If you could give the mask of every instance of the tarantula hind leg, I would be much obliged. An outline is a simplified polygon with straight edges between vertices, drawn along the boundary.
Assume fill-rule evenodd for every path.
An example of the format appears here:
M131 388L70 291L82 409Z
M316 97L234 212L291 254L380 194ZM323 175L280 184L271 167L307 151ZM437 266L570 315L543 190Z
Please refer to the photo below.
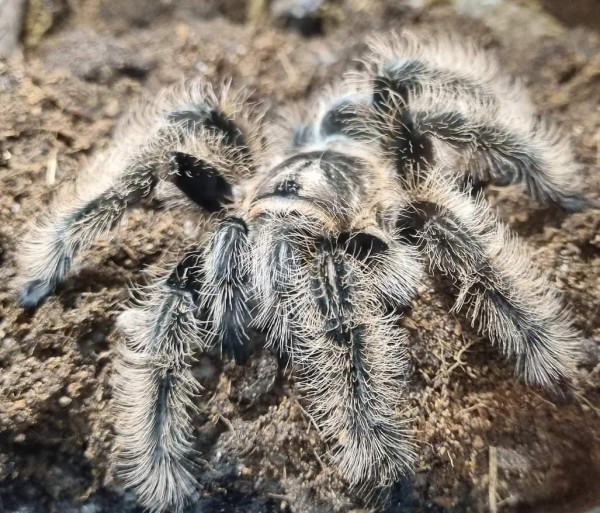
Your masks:
M449 184L431 177L413 192L413 202L405 211L399 222L400 233L414 243L429 260L431 268L439 271L453 279L458 289L455 311L466 305L471 322L508 356L517 358L517 372L526 382L543 386L559 397L569 392L578 352L578 334L572 326L570 317L542 272L531 265L532 258L504 225L498 222L479 197L474 200L452 188Z
M38 304L67 276L76 255L104 233L114 229L120 224L127 210L133 207L150 194L156 185L157 179L153 170L149 167L138 166L125 173L108 188L83 201L81 205L53 218L49 218L35 229L24 246L28 273L32 278L24 283L20 290L18 299L21 306L32 308ZM190 200L208 212L219 212L229 201L232 195L232 185L213 167L209 163L188 154L173 151L168 154L170 171L175 185Z
M118 469L127 486L134 488L142 505L154 511L164 511L170 508L178 512L198 491L193 471L194 465L190 458L194 440L191 413L195 408L191 398L201 388L191 373L189 361L194 348L206 349L207 336L198 315L200 290L203 282L204 251L194 251L187 254L170 274L148 288L132 309L122 314L119 325L125 333L125 341L119 348L120 356L115 379L115 400L117 407L117 425L119 448Z

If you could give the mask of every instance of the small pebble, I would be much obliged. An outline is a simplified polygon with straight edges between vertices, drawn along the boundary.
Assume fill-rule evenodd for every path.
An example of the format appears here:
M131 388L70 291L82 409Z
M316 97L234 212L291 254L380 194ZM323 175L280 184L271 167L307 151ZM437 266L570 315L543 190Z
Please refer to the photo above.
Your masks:
M58 400L59 405L63 407L66 407L70 405L72 401L72 400L70 397L66 396L61 396Z
M107 103L104 109L105 114L109 117L116 117L120 112L120 108L118 100L114 98L111 98Z
M478 451L484 448L484 442L482 438L478 435L476 435L473 439L473 440L472 444L474 449Z

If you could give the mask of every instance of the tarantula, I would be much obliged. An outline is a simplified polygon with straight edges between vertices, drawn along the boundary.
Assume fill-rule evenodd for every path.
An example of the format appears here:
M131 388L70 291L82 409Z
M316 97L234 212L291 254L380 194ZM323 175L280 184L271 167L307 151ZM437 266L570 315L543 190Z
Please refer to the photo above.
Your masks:
M68 275L75 256L122 222L127 210L151 196L169 206L191 208L194 215L208 217L209 231L167 274L146 290L121 323L126 335L120 351L116 390L121 471L127 484L135 488L142 504L154 510L180 509L198 493L190 455L193 443L192 394L200 388L191 374L191 354L218 346L241 362L247 359L253 330L265 333L267 345L286 355L297 373L310 413L330 447L330 457L348 483L385 488L410 469L415 451L407 421L399 413L407 364L406 333L400 320L414 298L426 270L451 277L457 292L454 310L465 309L473 325L516 362L516 371L526 382L561 392L571 386L579 338L555 291L526 250L489 209L480 191L488 184L505 185L523 181L532 199L572 212L596 205L580 194L576 167L564 136L535 115L525 92L516 82L502 77L494 60L471 45L446 37L419 38L406 35L371 43L371 56L316 108L308 122L290 127L289 137L267 137L263 114L242 95L232 95L226 85L218 93L202 80L164 94L127 121L117 133L112 147L98 158L31 233L23 247L23 281L18 301L25 307L35 307Z

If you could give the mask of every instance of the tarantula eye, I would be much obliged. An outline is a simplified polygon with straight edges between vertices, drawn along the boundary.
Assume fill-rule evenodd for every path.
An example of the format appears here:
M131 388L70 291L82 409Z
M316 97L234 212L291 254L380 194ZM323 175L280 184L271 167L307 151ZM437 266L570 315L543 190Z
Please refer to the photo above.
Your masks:
M206 162L184 153L172 151L169 155L169 168L174 177L174 184L193 201L210 212L216 212L220 210L229 202L232 195L232 186L216 169Z
M276 193L282 195L287 196L289 195L294 196L298 196L298 191L302 188L295 180L291 179L286 179L276 187Z

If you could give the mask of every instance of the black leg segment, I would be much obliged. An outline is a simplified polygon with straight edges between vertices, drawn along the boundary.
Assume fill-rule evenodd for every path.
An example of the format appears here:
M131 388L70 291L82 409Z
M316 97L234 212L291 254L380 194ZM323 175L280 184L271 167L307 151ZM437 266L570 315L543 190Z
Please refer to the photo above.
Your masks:
M221 210L231 199L233 191L231 185L215 168L203 161L185 153L177 152L171 152L169 159L170 172L174 175L174 183L190 199L209 212L216 212Z

